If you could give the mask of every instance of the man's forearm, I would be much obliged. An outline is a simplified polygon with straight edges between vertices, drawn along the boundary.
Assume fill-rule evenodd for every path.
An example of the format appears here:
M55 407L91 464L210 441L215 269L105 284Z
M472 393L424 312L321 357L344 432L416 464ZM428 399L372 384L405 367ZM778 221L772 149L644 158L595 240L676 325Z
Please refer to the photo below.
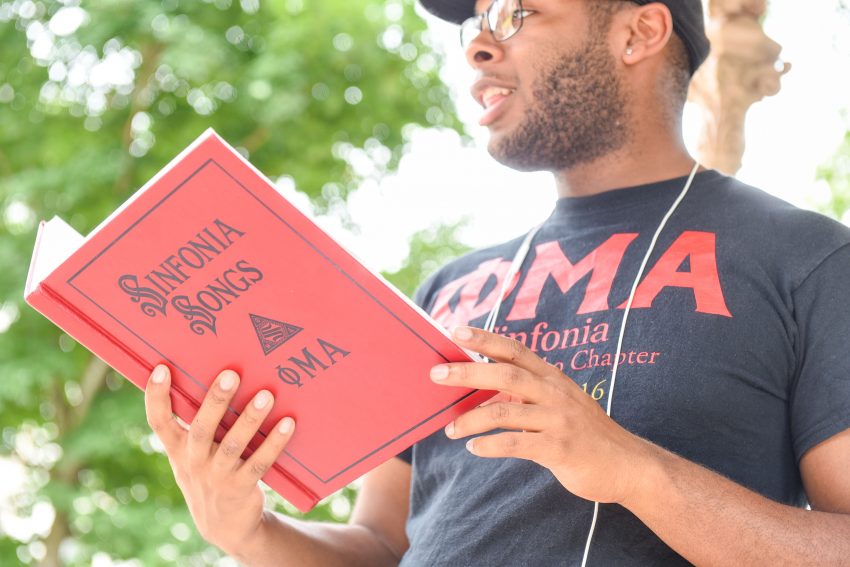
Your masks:
M301 521L277 515L266 510L261 527L253 538L232 554L247 567L285 567L289 566L308 567L384 567L396 567L400 560L380 538L366 527L353 524L333 524Z
M700 565L809 565L830 566L847 565L850 560L850 516L846 515L804 510L776 503L700 466L654 446L649 446L647 464L641 469L642 479L634 495L622 503L671 547L691 562Z

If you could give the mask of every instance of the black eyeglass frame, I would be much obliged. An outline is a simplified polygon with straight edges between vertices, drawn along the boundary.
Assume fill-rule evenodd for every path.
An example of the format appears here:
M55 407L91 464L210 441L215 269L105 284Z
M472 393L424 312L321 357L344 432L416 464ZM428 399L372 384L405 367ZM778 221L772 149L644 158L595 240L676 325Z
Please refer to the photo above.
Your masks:
M496 41L501 42L505 41L518 33L522 27L524 19L524 12L522 0L515 0L517 8L511 11L511 16L513 20L514 14L519 14L519 22L513 28L508 35L501 37L497 36L494 27L498 28L498 22L491 22L490 15L493 8L499 0L493 0L486 10L480 14L472 16L461 23L459 33L460 42L462 49L466 49L473 39L485 30L483 22L487 21L487 28L491 35ZM465 30L475 29L478 32L464 44L464 38ZM512 0L504 0L509 3Z

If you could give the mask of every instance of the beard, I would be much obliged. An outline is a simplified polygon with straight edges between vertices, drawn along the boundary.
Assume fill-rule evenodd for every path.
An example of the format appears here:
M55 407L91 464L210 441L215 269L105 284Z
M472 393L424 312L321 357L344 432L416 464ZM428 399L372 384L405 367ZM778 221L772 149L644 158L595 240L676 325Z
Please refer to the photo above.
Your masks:
M562 171L600 158L624 146L630 134L626 126L627 114L623 84L617 73L615 59L601 40L593 40L580 50L562 55L550 65L537 70L536 79L532 85L532 99L519 125L500 139L491 141L489 151L498 162L521 171Z

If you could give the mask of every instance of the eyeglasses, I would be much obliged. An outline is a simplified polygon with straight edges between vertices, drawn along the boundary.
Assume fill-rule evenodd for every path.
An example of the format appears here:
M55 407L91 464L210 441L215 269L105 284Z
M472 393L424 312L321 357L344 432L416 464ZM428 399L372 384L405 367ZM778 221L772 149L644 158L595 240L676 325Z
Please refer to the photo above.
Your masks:
M487 10L480 14L470 17L461 24L460 31L460 39L461 45L465 50L473 40L483 31L485 21L489 31L496 41L505 41L517 33L521 27L526 14L522 7L522 0L494 0Z

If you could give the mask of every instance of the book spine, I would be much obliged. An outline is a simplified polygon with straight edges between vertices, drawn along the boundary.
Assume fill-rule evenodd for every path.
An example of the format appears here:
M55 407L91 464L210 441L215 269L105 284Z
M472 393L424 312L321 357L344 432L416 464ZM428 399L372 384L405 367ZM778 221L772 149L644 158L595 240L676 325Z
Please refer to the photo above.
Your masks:
M43 281L25 298L28 304L37 310L81 344L94 353L141 389L144 389L153 366L138 355L48 286Z
M143 391L154 365L148 362L52 289L43 282L25 298L26 302L117 371ZM270 486L282 494L302 512L307 512L319 501L319 497L284 468L275 463L263 479ZM183 391L178 385L172 382L172 404L174 413L187 423L191 422L200 406L192 396ZM215 438L217 442L222 439L227 430L219 425Z

